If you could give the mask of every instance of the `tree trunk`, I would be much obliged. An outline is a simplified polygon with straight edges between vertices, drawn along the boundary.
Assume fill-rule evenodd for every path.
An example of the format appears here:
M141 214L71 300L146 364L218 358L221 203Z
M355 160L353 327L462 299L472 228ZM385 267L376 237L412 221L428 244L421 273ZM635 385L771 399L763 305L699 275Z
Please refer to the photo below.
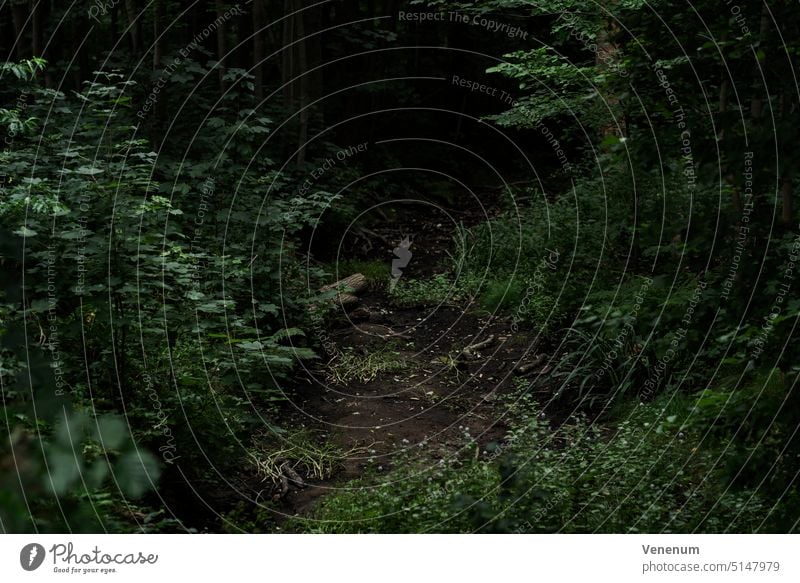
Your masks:
M781 222L786 227L792 227L794 217L793 198L793 182L791 176L787 174L783 176L781 189L782 203L782 211Z
M282 33L282 44L281 74L283 90L284 105L290 113L294 108L294 93L292 80L294 77L294 48L291 44L294 38L294 16L289 16L294 10L294 4L293 0L284 0L284 14L288 16L283 20Z
M762 8L758 41L758 46L760 47L766 38L769 28L769 6L765 3ZM763 97L756 91L751 101L751 118L758 119L762 116L763 108Z
M256 97L259 101L263 99L264 95L264 67L262 62L265 54L264 45L264 34L263 29L266 24L266 13L265 0L254 0L253 5L253 27L254 31L253 40L253 68L255 80L255 93Z
M323 29L323 7L317 6L306 11L305 29L308 35L314 35L306 40L307 69L315 69L308 73L308 92L309 102L313 102L318 98L323 95L323 68L318 66L323 62L321 38L320 34L314 34ZM314 111L315 116L320 116L323 112L318 109Z
M45 54L45 43L43 43L43 25L47 22L48 14L48 2L36 1L32 8L31 20L32 24L32 35L31 44L33 57L48 58ZM53 87L54 84L50 67L45 67L44 72L44 81L45 87Z
M125 0L125 8L127 15L129 25L128 30L133 53L138 56L140 54L141 46L141 26L136 0Z
M114 3L110 11L111 18L110 23L110 41L113 46L113 42L118 38L118 11L119 7L118 3Z
M720 173L722 177L722 181L730 187L731 191L731 201L733 208L737 215L741 215L742 209L740 193L737 187L734 183L733 176L729 170L730 162L725 155L725 151L724 147L726 138L727 126L727 115L730 85L729 81L727 67L723 65L721 68L721 81L719 89L718 102L718 135L719 147L722 154L720 165ZM720 36L723 43L727 40L727 28Z
M308 108L309 98L308 91L309 81L307 73L307 63L306 44L305 40L301 40L298 44L297 72L299 84L299 122L297 164L299 168L305 164L306 148L306 144L308 137L308 125L309 117ZM304 16L302 12L297 15L297 21L296 30L298 39L303 39L305 33Z
M41 30L41 2L38 0L33 0L31 8L31 52L34 57L43 57Z
M161 24L163 17L164 8L163 4L163 0L153 0L153 34L154 38L153 43L153 69L156 70L160 69L163 53L163 46Z
M782 202L782 212L781 221L784 227L789 228L793 227L794 217L793 192L793 179L795 172L796 164L793 163L791 156L786 156L786 166L782 174L781 194ZM779 96L779 113L782 124L789 125L791 118L794 113L794 108L785 93L781 92ZM791 152L791 144L785 143L782 149L787 152Z
M608 62L613 62L619 49L609 38L616 32L612 22L605 22L603 27L598 33L596 39L595 66L599 71L608 71ZM601 133L603 137L619 135L621 137L625 136L626 132L624 116L618 111L620 102L614 93L607 92L603 95L609 110L609 115L613 118L601 128Z
M217 29L217 47L218 65L217 63L220 93L225 94L225 68L223 64L227 51L226 40L226 26L223 19L225 11L224 3L220 0L215 0L216 16L219 21Z
M330 284L326 284L320 288L321 292L337 290L341 292L357 294L366 289L368 282L367 278L362 273L356 273Z
M319 289L321 292L332 291L337 291L336 295L333 299L334 304L344 306L357 304L359 301L357 294L366 289L368 285L368 281L364 275L357 273L331 284L326 285Z
M23 42L23 37L25 33L25 27L27 19L25 6L11 3L12 17L15 33L15 44L17 59L20 60L27 58L29 56L26 49L27 43Z

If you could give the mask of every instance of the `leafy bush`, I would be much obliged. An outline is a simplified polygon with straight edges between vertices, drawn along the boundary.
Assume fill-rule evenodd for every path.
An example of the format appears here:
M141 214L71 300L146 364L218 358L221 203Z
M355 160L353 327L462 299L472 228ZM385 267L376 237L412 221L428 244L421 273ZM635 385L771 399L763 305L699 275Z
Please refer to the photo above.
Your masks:
M258 155L249 167L246 162L270 130L271 120L240 106L235 90L191 136L189 149L174 154L168 145L157 154L135 115L130 94L138 90L135 82L116 72L101 72L75 96L40 87L32 77L42 67L36 60L29 65L5 65L2 72L18 77L17 87L2 89L3 98L19 89L28 97L25 109L0 110L0 131L14 138L0 155L3 170L0 247L5 265L0 314L4 334L0 365L6 433L37 434L46 406L66 405L75 414L125 412L135 444L161 454L171 483L176 463L196 489L215 489L219 472L239 471L247 457L241 443L259 420L251 412L253 402L265 409L286 395L282 385L298 360L315 357L302 330L308 323L308 306L320 300L306 290L315 289L322 270L309 270L310 286L303 286L293 240L334 198L314 190L301 197L285 189L269 157ZM119 496L106 481L92 482L86 496L105 496L109 504L124 504L120 497L143 492L140 476L134 474L130 456L123 456ZM58 496L72 496L81 486L73 469L100 477L104 466L89 462L102 453L81 445L84 454L57 476ZM160 474L143 448L139 458L151 488ZM33 416L26 395L36 394L37 411ZM252 196L236 197L237 188L251 191ZM170 81L178 90L180 73ZM219 155L209 162L209 150ZM19 275L24 269L24 291Z
M105 529L132 531L136 526L119 510L133 508L136 501L152 489L160 474L161 466L154 455L136 445L124 420L120 417L109 415L91 416L82 411L71 411L65 408L52 425L40 418L37 429L40 436L34 437L20 425L9 437L10 450L0 446L0 522L5 532L93 532ZM98 516L97 507L117 510Z

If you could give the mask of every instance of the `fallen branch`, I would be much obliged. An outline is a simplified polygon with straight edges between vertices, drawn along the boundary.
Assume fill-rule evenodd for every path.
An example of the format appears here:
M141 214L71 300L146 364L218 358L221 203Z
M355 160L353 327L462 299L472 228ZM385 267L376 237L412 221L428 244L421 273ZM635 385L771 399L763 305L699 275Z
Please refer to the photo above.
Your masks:
M484 348L488 347L495 342L495 336L491 334L488 338L480 342L471 345L466 347L461 353L461 355L468 360L473 360L478 357L477 352Z
M330 284L328 284L320 288L321 292L336 290L342 293L346 291L350 293L356 294L366 289L368 282L366 277L363 274L357 273Z
M359 303L359 299L356 295L368 287L368 279L363 274L357 273L332 283L323 286L318 290L321 292L336 291L337 293L332 300L335 304L343 306L353 305ZM311 305L309 310L314 311L318 308L315 305Z
M520 375L524 375L536 368L539 367L546 358L546 354L539 354L534 360L528 363L523 363L518 365L515 369L515 374Z

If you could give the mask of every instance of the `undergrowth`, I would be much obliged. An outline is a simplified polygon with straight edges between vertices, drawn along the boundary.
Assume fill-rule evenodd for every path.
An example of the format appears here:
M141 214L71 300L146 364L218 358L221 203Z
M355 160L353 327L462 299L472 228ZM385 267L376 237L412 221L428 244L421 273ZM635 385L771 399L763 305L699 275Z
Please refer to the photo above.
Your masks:
M329 381L336 384L345 385L353 382L368 383L377 378L380 374L398 372L405 368L406 364L398 352L387 346L382 349L362 354L349 347L335 355L328 364L326 370Z
M542 419L540 410L529 402L520 407L521 421L503 442L486 447L479 458L470 455L428 466L403 465L375 484L371 478L363 478L324 500L311 519L295 526L322 533L385 532L413 533L424 532L584 533L599 532L759 532L771 511L756 490L732 490L713 468L714 462L727 456L723 449L709 447L694 430L676 428L666 401L637 406L609 432L576 417L554 431Z

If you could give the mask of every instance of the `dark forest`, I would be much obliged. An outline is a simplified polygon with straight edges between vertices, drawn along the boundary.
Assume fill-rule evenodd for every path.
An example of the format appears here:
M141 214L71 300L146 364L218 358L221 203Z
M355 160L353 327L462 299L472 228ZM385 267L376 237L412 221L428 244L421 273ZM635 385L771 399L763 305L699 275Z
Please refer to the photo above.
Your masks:
M0 407L0 533L794 533L800 524L799 347L800 229L798 222L800 13L796 3L768 0L617 0L353 1L6 0L0 3Z

